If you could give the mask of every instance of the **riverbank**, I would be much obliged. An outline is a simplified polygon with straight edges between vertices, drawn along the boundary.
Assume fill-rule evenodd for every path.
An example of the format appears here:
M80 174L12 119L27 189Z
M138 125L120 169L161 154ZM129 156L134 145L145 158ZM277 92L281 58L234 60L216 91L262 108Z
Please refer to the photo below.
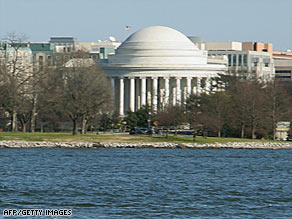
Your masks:
M41 133L37 132L33 133L13 132L0 132L0 141L23 141L46 142L90 142L97 143L101 142L110 143L114 142L123 143L142 143L148 142L153 143L157 142L164 143L175 143L179 144L184 143L194 143L192 136L182 135L176 135L170 134L168 138L162 135L129 135L129 133L100 133L98 134L91 132L84 135L79 134L74 136L70 133L61 132L55 133ZM271 142L275 142L271 140L267 140L240 138L211 137L205 138L201 136L197 136L195 144L215 144L220 143L225 144L231 142L255 142L260 143ZM286 142L280 142L283 143L288 143ZM280 143L278 141L275 143Z
M166 148L170 149L179 148L198 149L217 148L245 149L292 149L292 143L274 142L237 142L217 143L219 142L213 143L200 144L196 143L182 143L160 142L138 142L134 143L112 142L58 142L36 141L22 141L12 140L10 141L0 141L0 148L73 148L71 149L94 148Z

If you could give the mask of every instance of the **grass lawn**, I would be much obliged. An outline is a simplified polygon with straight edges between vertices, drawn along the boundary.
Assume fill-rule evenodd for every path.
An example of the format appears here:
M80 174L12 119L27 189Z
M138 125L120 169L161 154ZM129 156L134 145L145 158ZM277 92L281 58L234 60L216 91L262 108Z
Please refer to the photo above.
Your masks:
M89 133L85 135L77 134L79 135L74 136L70 133L33 133L11 132L0 132L0 140L13 140L36 141L41 141L64 142L70 142L74 141L78 142L82 141L95 142L164 142L185 143L189 143L193 142L192 136L177 136L169 135L169 138L165 138L165 136L153 135L154 136L142 135L130 135L127 133L105 133L103 134ZM196 142L201 144L208 143L212 143L219 142L217 143L238 142L255 142L272 141L270 140L254 140L250 139L230 138L225 138L211 137L205 138L198 136Z

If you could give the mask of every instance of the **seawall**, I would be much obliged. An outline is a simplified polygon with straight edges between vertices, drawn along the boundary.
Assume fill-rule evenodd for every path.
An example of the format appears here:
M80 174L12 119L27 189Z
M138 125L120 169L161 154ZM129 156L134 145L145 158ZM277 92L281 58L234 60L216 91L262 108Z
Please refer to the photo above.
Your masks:
M11 140L9 141L0 141L0 148L71 148L75 149L82 148L187 148L191 149L218 148L249 149L292 149L292 143L274 142L239 142L217 143L204 144L192 143L179 143L157 142L144 142L130 143L110 142L112 143L104 142L59 142L37 141L17 141Z

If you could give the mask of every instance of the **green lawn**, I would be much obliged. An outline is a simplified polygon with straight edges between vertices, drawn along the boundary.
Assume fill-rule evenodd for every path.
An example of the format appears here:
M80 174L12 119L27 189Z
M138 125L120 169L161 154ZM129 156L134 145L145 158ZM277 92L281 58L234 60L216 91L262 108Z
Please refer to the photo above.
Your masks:
M0 132L0 140L14 140L37 141L42 141L65 142L79 141L98 142L165 142L184 143L193 142L192 137L178 136L169 135L169 138L165 138L165 136L160 136L156 135L152 136L142 135L130 135L127 133L107 133L103 134L89 133L85 135L77 134L79 135L74 136L70 133L33 133L11 132ZM205 138L198 136L197 139L197 143L203 144L206 143L214 143L216 142L220 143L235 142L255 142L270 141L268 140L254 140L250 139L230 138L225 138L211 137Z

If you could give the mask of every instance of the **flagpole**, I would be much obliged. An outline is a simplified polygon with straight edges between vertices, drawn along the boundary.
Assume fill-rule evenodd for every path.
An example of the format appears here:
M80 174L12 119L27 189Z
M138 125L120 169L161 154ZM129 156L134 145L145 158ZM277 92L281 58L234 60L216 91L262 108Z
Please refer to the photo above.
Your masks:
M131 27L130 25L126 25L125 28L125 36L124 40L126 40L129 34L129 29L130 31Z

